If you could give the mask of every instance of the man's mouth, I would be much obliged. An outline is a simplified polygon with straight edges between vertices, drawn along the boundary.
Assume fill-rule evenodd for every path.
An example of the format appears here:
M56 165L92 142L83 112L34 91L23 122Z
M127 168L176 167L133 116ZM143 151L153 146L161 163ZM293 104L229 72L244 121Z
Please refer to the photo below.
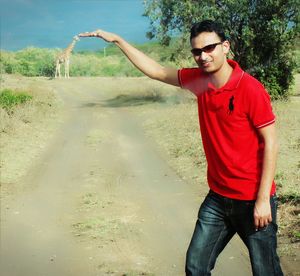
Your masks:
M200 64L202 67L206 67L210 65L210 61L201 61Z

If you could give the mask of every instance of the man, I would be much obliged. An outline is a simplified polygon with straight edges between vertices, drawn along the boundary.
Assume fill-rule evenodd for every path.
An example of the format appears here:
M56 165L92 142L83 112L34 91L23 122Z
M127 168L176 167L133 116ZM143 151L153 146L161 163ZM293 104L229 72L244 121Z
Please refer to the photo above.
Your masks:
M276 275L283 275L276 251L276 234L277 230L276 219L276 204L274 176L277 151L277 143L275 129L275 119L270 102L270 98L260 82L243 71L236 62L226 59L230 49L230 44L218 22L207 20L196 24L192 27L190 40L195 61L199 67L179 70L162 66L129 44L118 35L98 30L94 32L80 34L81 37L98 37L110 42L115 43L138 69L151 78L173 85L188 89L195 94L198 100L199 119L202 139L208 165L207 178L210 190L200 208L193 236L187 252L186 265L186 275L210 275L218 256L235 233L239 235L247 247L249 251L253 275L267 276Z

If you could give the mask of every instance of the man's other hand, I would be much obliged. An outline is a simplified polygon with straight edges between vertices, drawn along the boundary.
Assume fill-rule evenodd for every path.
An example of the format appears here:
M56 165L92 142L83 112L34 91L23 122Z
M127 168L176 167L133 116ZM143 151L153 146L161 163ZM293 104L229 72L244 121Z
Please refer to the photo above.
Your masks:
M264 200L257 199L254 209L254 221L255 229L258 230L259 228L263 228L267 226L272 220L271 208L269 200Z

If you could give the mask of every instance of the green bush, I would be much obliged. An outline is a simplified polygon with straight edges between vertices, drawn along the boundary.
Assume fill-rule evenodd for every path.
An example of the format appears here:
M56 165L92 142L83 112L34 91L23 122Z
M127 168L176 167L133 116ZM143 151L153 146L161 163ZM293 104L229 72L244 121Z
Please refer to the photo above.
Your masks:
M28 76L52 76L55 69L55 60L57 51L53 50L29 47L23 50L16 52L16 59L18 62L18 67L17 71L23 75Z
M133 77L143 76L143 74L132 65L118 48L114 45L109 45L105 50L105 56L103 50L95 52L85 51L74 52L70 59L70 76L102 76ZM0 61L1 67L1 73L13 74L18 73L25 76L42 76L53 77L55 70L55 60L60 49L45 49L30 47L19 51L13 52L1 51ZM152 42L136 46L147 54L164 64L167 62L170 63L167 59L169 49L158 44ZM64 66L61 66L61 73L64 74Z
M8 111L8 112L12 110L13 107L17 105L22 104L32 99L32 96L29 95L25 92L21 92L15 93L17 92L10 89L4 89L0 91L0 106Z
M137 76L142 76L142 73L137 70L124 56L119 53L119 55L113 55L104 57L96 53L92 54L86 54L79 53L81 54L76 53L71 57L70 74L72 76L105 76L109 77L114 76L121 77L132 76L130 77Z
M94 55L88 54L90 55L84 54L76 54L78 53L71 55L70 64L70 75L73 76L98 76L100 75L101 67L101 63L100 58Z
M39 48L30 47L16 52L1 51L0 59L1 67L1 73L5 73L12 74L17 73L21 74L25 76L53 76L55 68L55 58L58 50L43 49Z
M299 48L295 51L296 61L296 72L299 73L300 73L300 46L298 46Z
M17 73L17 61L14 54L9 52L1 51L0 58L1 70L1 74L6 73L10 74Z

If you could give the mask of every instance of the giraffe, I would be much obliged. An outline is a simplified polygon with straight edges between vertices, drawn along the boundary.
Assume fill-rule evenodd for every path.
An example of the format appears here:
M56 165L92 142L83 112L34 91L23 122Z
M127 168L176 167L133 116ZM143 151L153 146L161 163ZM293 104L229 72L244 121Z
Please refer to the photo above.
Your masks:
M56 65L55 78L60 77L61 77L61 72L60 70L61 64L64 64L65 78L69 78L69 68L70 56L73 49L76 43L79 39L78 35L74 36L72 41L65 50L64 50L57 56L56 61Z

